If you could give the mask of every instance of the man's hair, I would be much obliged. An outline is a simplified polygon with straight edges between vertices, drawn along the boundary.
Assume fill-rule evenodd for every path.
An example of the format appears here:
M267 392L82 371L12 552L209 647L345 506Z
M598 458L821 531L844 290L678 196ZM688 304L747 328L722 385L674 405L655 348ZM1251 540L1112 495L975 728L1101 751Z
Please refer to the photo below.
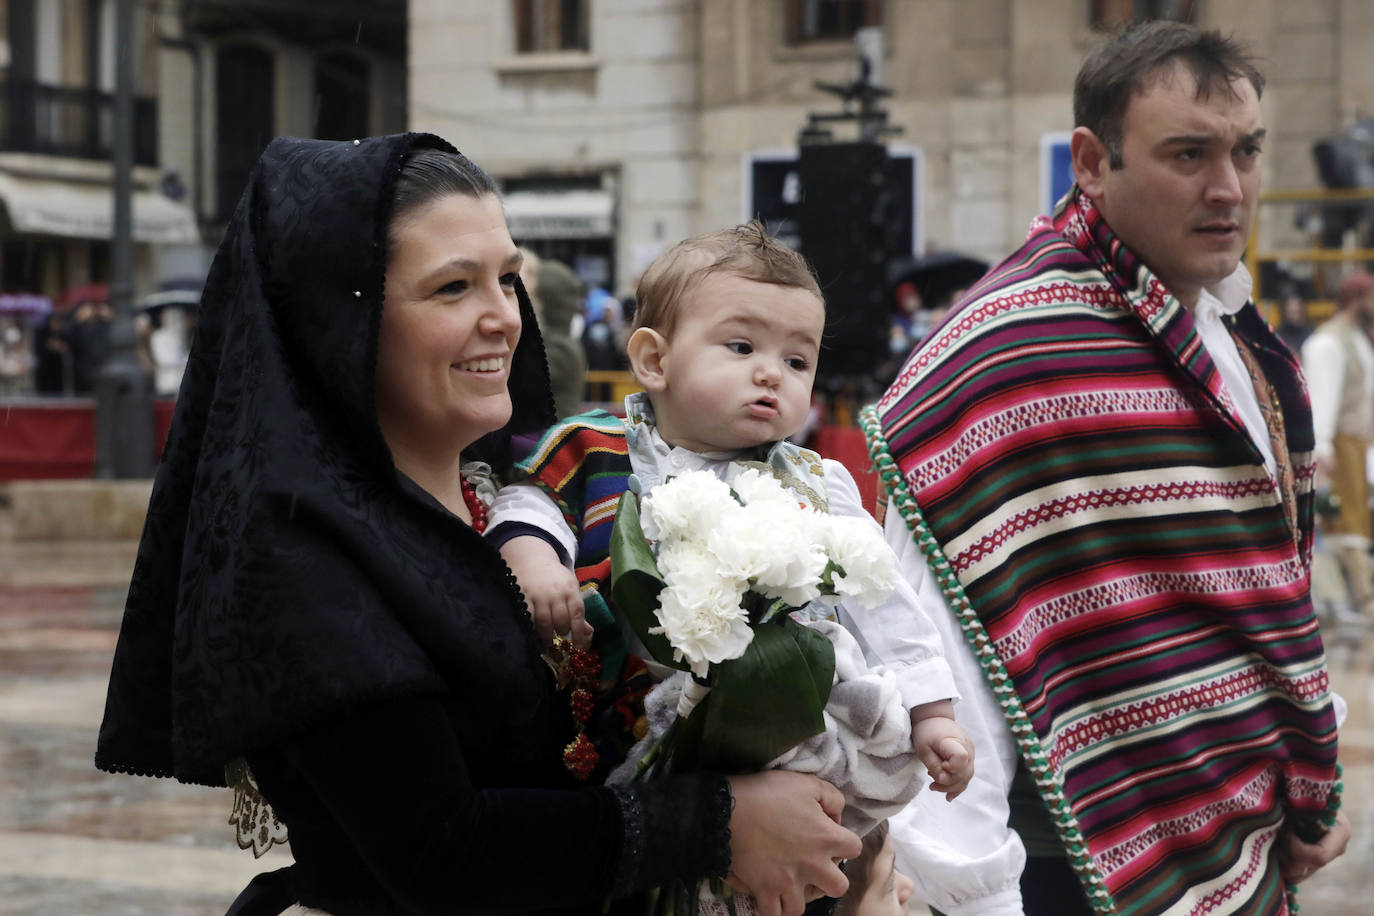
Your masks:
M862 838L862 851L858 857L847 861L844 868L845 875L849 881L849 887L845 894L837 902L833 916L852 916L858 909L858 905L868 891L875 876L871 873L885 843L889 830L887 821L883 820Z
M1151 21L1129 24L1084 62L1076 77L1074 89L1074 125L1089 128L1107 148L1111 168L1122 168L1123 121L1131 99L1149 88L1150 81L1168 73L1176 62L1186 67L1196 82L1196 97L1203 101L1214 89L1236 95L1230 83L1243 77L1251 83L1259 97L1265 81L1248 49L1215 30L1205 31L1188 24L1171 21Z
M756 220L742 225L689 238L676 244L657 257L644 272L637 287L634 328L649 327L668 337L672 333L683 298L695 286L713 273L725 273L753 281L803 289L825 303L814 274L800 254L769 236L761 223Z
M1349 307L1365 294L1374 288L1374 277L1367 272L1360 270L1347 275L1339 284L1336 294L1336 304L1339 309L1344 309Z

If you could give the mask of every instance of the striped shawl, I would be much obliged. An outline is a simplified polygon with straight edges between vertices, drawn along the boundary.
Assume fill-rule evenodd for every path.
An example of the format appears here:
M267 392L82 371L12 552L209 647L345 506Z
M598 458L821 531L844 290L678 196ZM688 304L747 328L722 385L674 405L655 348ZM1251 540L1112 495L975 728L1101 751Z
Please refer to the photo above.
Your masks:
M1126 914L1283 913L1288 904L1277 866L1276 837L1285 824L1314 839L1331 823L1337 801L1336 733L1323 649L1308 592L1313 510L1311 413L1297 365L1250 304L1228 322L1233 336L1271 381L1295 481L1289 508L1246 432L1186 310L1114 236L1088 200L1075 191L1060 204L1053 221L1038 220L1025 244L972 289L957 311L910 357L886 395L863 415L871 449L892 503L912 528L983 667L1095 909Z

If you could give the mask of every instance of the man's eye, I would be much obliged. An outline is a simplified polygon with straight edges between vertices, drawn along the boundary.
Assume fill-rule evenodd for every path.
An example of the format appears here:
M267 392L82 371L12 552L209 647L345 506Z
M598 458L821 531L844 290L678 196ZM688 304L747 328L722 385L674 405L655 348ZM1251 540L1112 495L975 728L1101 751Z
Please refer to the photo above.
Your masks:
M734 352L741 355L750 355L753 351L752 345L746 341L730 341L725 345Z
M1195 148L1188 148L1177 151L1176 158L1183 161L1193 161L1199 159L1202 154L1202 150Z

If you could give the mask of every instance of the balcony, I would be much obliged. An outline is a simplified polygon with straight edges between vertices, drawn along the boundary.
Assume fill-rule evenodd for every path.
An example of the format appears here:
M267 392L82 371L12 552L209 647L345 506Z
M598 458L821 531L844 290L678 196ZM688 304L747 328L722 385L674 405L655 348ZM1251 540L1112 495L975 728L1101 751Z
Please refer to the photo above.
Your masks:
M28 153L105 161L113 159L114 94L83 88L70 88L24 81L9 81L0 84L0 151ZM134 161L136 165L157 166L157 127L155 98L134 97Z

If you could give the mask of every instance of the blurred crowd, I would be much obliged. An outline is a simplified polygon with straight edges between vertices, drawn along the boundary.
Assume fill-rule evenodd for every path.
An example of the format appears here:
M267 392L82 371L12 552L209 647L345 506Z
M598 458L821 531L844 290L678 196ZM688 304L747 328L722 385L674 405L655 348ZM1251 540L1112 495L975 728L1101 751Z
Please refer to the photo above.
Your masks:
M46 396L93 396L99 373L109 354L114 313L107 284L91 283L72 288L56 302L45 297L27 294L0 295L0 397ZM199 288L164 289L139 301L135 316L139 363L153 376L155 394L166 397L175 396L185 364L199 296Z

